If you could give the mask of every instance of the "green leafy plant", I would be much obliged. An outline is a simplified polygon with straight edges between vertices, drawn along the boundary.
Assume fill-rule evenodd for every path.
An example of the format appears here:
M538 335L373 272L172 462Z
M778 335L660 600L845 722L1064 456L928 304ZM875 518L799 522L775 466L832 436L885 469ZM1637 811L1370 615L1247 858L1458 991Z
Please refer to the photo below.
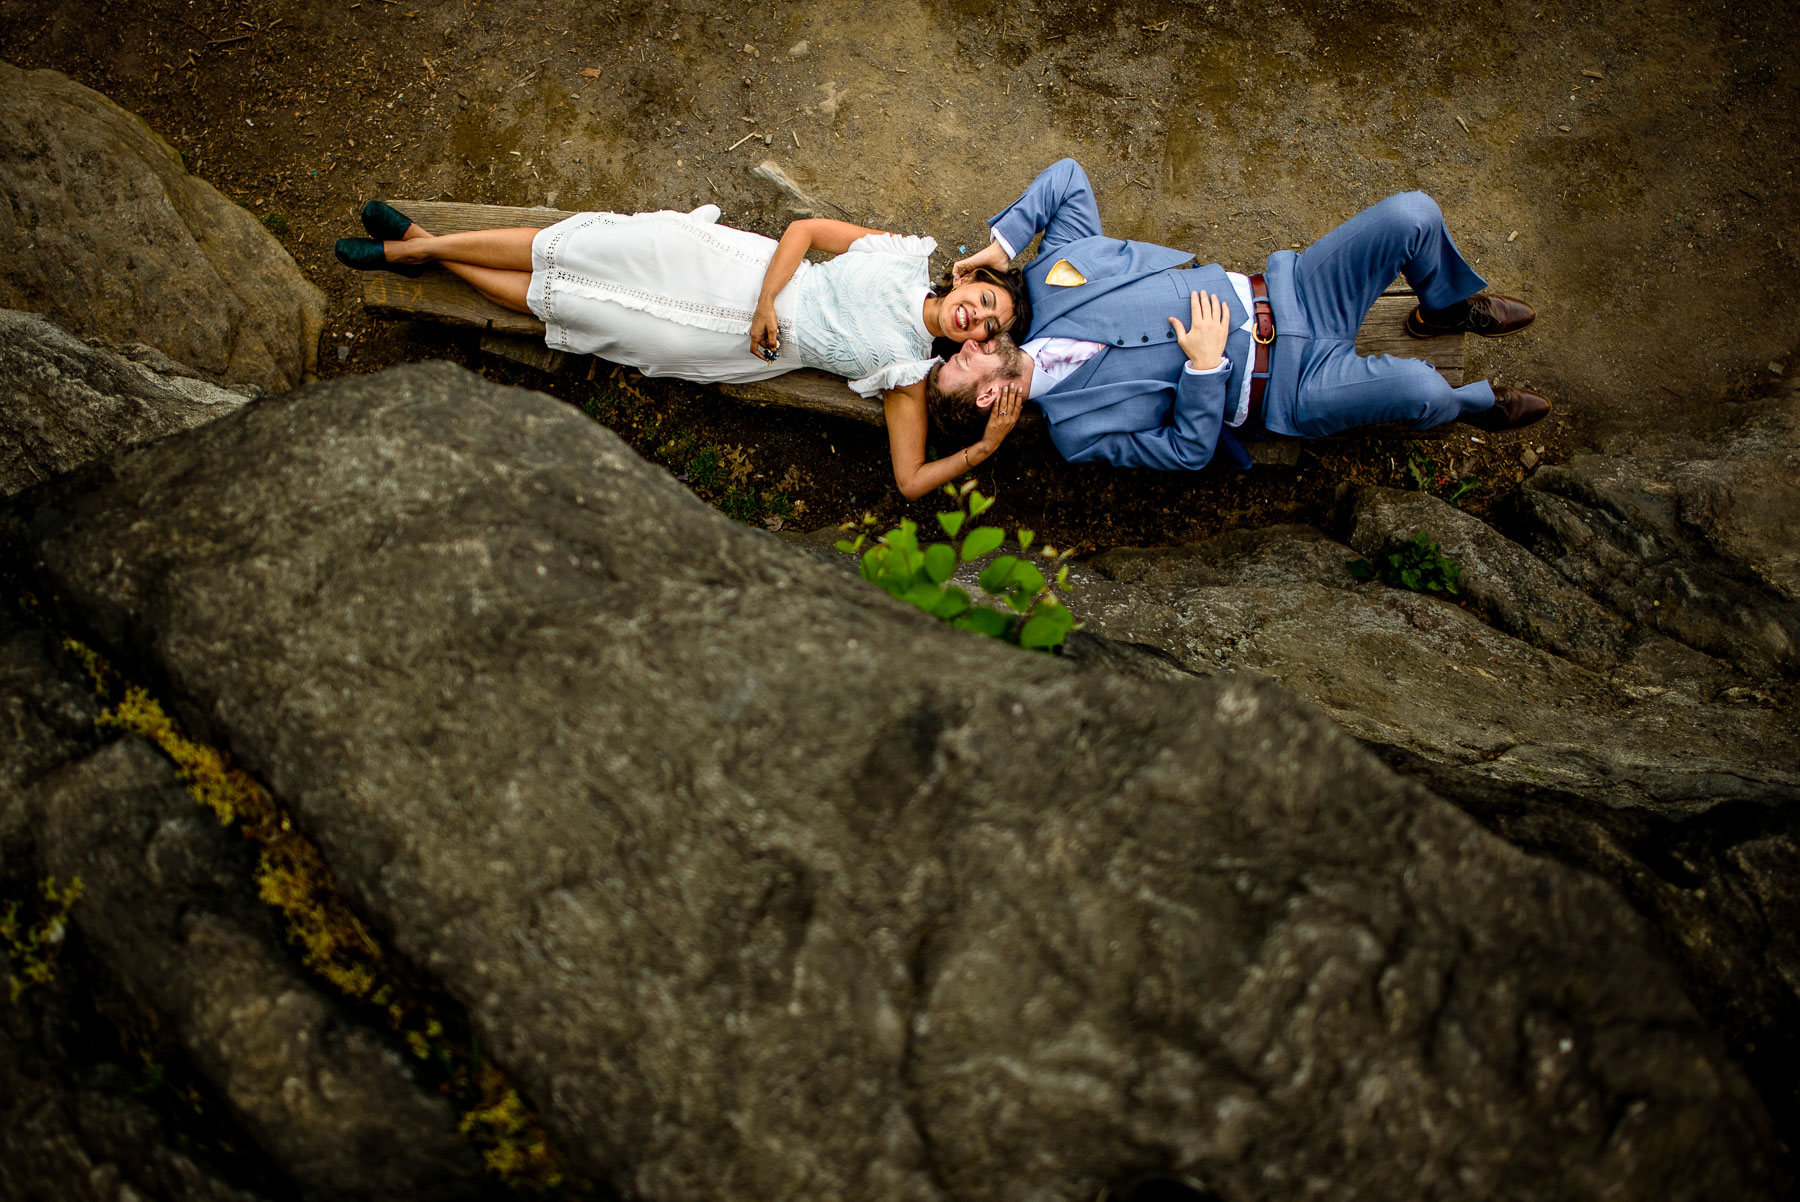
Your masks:
M1451 505L1459 505L1462 499L1476 491L1480 486L1480 478L1474 474L1463 477L1457 481L1451 491L1446 494L1444 499Z
M1435 464L1429 455L1416 445L1409 449L1406 467L1406 471L1409 483L1414 490L1424 492L1431 492L1436 470Z
M262 222L269 231L278 236L285 236L289 229L289 222L285 215L280 213L270 213L262 217Z
M1442 554L1440 546L1423 531L1419 531L1412 540L1398 551L1377 557L1374 561L1366 559L1351 562L1346 566L1352 575L1361 580L1378 579L1389 586L1408 589L1414 592L1456 594L1461 566Z
M48 984L53 978L54 963L66 936L68 913L83 892L83 880L77 876L65 887L58 889L55 877L40 882L42 902L37 905L35 918L21 918L19 901L8 902L0 915L0 947L4 947L7 963L7 980L11 1001L16 1003L26 990L36 985Z
M985 593L999 600L999 605L977 604L964 589L950 582L960 562L971 563L997 551L1005 540L1003 527L968 525L994 504L969 481L960 488L946 484L944 491L958 504L954 511L937 513L938 523L950 541L920 545L917 524L908 518L866 547L867 532L836 542L838 551L860 555L861 577L957 628L980 633L1030 649L1053 651L1078 624L1055 590L1067 591L1068 571L1066 560L1072 553L1045 546L1039 554L1056 567L1053 580L1023 555L998 555L979 572L978 584ZM1021 553L1029 550L1035 536L1028 528L1016 531Z

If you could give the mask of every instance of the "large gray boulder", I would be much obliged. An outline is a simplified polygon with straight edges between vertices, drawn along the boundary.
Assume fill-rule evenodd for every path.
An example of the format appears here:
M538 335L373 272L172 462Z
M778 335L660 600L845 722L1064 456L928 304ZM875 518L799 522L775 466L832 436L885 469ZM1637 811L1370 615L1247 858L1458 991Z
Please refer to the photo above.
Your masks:
M1738 666L1753 677L1800 676L1800 388L1789 386L1776 396L1736 406L1717 406L1690 431L1649 433L1606 455L1584 455L1534 472L1503 517L1502 528L1571 581L1633 622Z
M1195 672L1250 670L1270 676L1320 706L1354 735L1508 784L1561 789L1613 804L1683 815L1733 801L1800 801L1800 738L1790 707L1755 689L1719 689L1719 668L1708 661L1693 672L1648 684L1596 672L1486 624L1477 613L1447 600L1355 580L1346 568L1358 553L1309 528L1278 527L1234 533L1194 547L1110 551L1088 561L1075 606L1094 633L1158 647Z
M1603 670L1618 666L1625 653L1628 624L1524 548L1484 522L1427 493L1367 486L1351 486L1340 499L1338 520L1347 544L1371 559L1401 550L1421 532L1441 546L1441 553L1459 565L1458 590L1493 626L1591 669Z
M254 770L323 849L349 899L402 955L437 980L585 1170L640 1198L1090 1199L1102 1183L1151 1164L1195 1172L1231 1198L1774 1197L1779 1154L1762 1104L1692 1008L1650 930L1597 878L1518 851L1433 794L1396 776L1287 690L1249 675L1165 679L1032 655L949 630L773 538L727 523L570 408L435 364L309 388L64 477L0 509L0 535L20 573L130 670L161 683L184 722Z
M0 61L0 307L38 312L79 336L147 344L221 382L253 384L276 393L298 384L313 372L324 310L323 294L304 279L294 261L255 217L185 170L179 154L139 119L99 94L51 70L24 71Z
M343 999L296 966L272 911L258 901L245 845L190 796L167 761L143 743L94 726L99 708L91 690L78 687L43 632L0 617L0 871L13 902L47 878L85 886L70 915L80 949L59 961L53 981L24 995L0 1024L0 1064L10 1061L17 1092L0 1106L0 1198L123 1197L122 1186L147 1197L236 1197L214 1167L197 1164L168 1115L205 1104L183 1098L179 1076L157 1077L170 1066L186 1066L217 1095L222 1110L204 1114L207 1152L231 1144L260 1149L309 1197L366 1199L461 1198L480 1192L483 1168L445 1099L419 1081L393 1040L351 1018ZM79 1019L92 1006L122 1025L96 1050L93 1023ZM240 1156L225 1166L224 1178L251 1176Z
M214 419L237 408L258 391L252 388L221 389L147 346L135 347L133 359L92 347L38 316L0 308L0 495L9 495L125 445L149 440Z

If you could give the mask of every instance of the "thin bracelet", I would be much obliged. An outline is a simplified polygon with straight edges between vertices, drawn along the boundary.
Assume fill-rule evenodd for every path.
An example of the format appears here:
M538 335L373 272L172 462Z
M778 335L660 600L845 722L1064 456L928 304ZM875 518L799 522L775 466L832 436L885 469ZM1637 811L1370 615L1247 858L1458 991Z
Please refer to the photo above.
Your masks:
M968 448L966 447L962 449L962 453L965 463L965 471L970 470L972 466L969 456Z

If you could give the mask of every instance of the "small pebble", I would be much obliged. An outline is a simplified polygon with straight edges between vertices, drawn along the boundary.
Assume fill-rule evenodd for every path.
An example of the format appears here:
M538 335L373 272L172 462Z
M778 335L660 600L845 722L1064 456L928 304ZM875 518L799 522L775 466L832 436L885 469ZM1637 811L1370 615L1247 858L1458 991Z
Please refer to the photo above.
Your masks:
M1539 454L1530 448L1526 448L1519 454L1519 460L1523 466L1529 469L1535 467L1539 461Z
M788 53L791 57L799 58L807 55L810 49L809 42L805 40L801 40L789 48Z
M1771 361L1767 366L1768 370L1773 374L1777 376L1783 375L1785 371L1785 364L1779 361Z
M346 361L350 352L350 346L339 343L336 347L337 358L341 362Z

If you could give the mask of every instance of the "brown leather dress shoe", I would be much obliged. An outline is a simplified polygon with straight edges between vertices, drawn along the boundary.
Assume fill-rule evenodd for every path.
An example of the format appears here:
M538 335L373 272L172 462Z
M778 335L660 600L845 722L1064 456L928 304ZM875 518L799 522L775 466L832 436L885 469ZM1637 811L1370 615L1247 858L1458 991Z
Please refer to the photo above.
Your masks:
M1550 412L1551 404L1547 398L1521 389L1494 384L1495 403L1492 408L1463 416L1460 420L1488 431L1499 432L1521 428L1540 420Z
M1467 332L1486 337L1499 337L1522 330L1535 319L1535 309L1521 300L1496 294L1479 293L1443 310L1427 310L1417 305L1405 321L1406 331L1413 336L1423 338Z

